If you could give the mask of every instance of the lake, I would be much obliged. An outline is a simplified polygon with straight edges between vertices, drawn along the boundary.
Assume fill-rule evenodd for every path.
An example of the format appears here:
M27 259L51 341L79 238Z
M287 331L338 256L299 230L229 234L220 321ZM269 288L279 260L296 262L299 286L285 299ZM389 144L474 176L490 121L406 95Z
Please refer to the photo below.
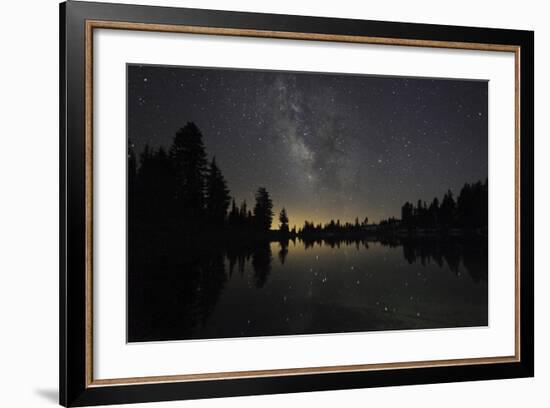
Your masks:
M266 242L245 246L236 245L221 249L181 249L178 255L133 256L129 263L128 302L128 341L154 341L351 332L368 331L484 326L488 325L488 278L487 239L441 239L415 239L326 241L326 240Z

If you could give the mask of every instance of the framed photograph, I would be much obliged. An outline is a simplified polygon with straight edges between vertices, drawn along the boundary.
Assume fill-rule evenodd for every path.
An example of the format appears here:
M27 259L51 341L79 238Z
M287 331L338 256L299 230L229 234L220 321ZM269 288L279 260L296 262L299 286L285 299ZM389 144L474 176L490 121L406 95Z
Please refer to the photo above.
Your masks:
M534 33L524 31L124 5L68 1L60 7L60 150L61 231L60 256L60 404L77 406L521 377L534 375L533 270L533 153Z

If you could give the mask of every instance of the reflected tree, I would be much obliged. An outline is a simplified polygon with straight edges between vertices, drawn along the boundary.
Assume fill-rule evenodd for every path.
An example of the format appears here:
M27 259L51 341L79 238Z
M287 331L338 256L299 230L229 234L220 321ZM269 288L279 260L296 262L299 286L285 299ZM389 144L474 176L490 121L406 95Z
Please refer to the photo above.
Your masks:
M282 265L284 265L288 252L289 240L287 239L283 239L279 241L279 243L280 249L278 254L279 260Z
M252 256L252 266L254 271L255 285L257 288L261 288L264 286L271 271L272 255L270 246L268 241L263 243L258 243L254 249Z

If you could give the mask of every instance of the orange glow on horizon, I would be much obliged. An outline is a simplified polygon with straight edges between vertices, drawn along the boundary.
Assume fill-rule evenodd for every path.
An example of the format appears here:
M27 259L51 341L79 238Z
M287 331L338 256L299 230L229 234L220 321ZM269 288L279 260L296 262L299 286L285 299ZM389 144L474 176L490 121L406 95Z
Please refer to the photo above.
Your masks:
M336 221L339 219L343 225L347 222L354 223L356 216L361 224L365 217L368 217L368 224L378 223L382 219L390 217L390 215L387 216L376 213L373 211L366 211L366 215L361 216L359 215L349 217L335 214L305 214L298 212L294 212L290 209L286 208L289 220L289 228L292 229L295 225L297 231L303 226L305 221L312 222L316 225L320 224L324 225L328 223L332 220ZM281 209L279 208L274 209L274 215L271 226L271 229L275 230L279 229L279 214Z

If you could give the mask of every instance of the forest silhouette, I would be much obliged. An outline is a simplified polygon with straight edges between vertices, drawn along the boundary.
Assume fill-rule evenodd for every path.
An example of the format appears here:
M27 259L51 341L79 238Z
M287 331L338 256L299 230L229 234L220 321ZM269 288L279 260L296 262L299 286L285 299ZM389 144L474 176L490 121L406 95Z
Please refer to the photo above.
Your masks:
M130 141L128 145L128 171L129 225L136 230L174 235L181 241L207 239L211 241L232 238L262 240L281 240L298 237L339 237L344 238L397 232L410 234L419 230L443 233L462 231L486 233L488 221L488 181L464 184L456 200L451 190L447 191L440 201L436 196L429 204L419 199L416 205L407 202L401 207L401 219L392 217L375 224L369 224L368 217L355 218L354 222L342 222L338 219L323 224L306 221L298 230L289 228L289 215L284 206L278 216L279 230L270 229L274 216L272 199L266 187L260 186L256 189L254 205L250 208L245 200L238 205L218 164L215 157L208 161L201 131L193 122L189 122L177 131L172 144L168 151L163 148L154 149L146 145L138 160Z
M263 186L257 189L256 200L253 210L248 210L246 200L237 208L235 200L231 198L227 183L214 157L208 162L201 132L194 123L190 122L176 133L173 143L168 152L161 147L155 150L146 145L140 156L139 167L131 143L129 143L128 161L130 208L130 215L132 222L148 227L176 229L184 236L205 234L213 231L230 230L263 233L269 231L273 217L273 203L267 190Z

